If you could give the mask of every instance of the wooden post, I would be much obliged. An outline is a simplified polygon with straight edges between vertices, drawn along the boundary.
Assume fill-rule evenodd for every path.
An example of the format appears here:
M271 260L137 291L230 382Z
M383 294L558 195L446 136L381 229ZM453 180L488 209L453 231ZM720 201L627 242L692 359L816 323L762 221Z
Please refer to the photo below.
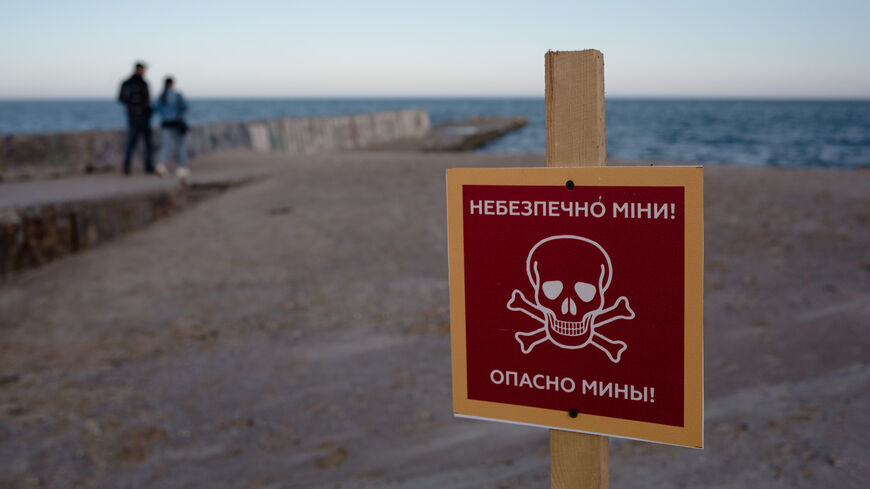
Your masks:
M584 51L548 52L545 57L546 86L545 91L546 121L546 159L548 167L563 167L606 166L606 145L603 56L597 49ZM609 485L608 467L609 441L608 437L550 429L551 489L606 489Z
M603 55L597 50L548 52L545 57L546 82L545 95L546 117L546 150L547 166L574 167L606 165L606 145Z

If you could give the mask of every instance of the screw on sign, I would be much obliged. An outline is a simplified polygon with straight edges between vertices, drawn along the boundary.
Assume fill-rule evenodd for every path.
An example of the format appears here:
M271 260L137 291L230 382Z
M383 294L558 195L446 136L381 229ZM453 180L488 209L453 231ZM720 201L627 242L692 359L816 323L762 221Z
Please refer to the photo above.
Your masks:
M523 353L529 353L538 344L548 341L562 348L571 349L583 348L590 344L602 350L612 362L619 363L622 352L628 347L623 341L613 341L597 329L619 319L629 320L635 317L626 297L619 297L610 307L605 307L605 294L611 283L613 273L610 257L600 244L585 237L570 235L545 237L530 250L526 263L526 272L534 292L534 302L529 301L520 290L514 290L507 305L508 310L523 312L545 326L531 332L518 332L515 336L521 347Z

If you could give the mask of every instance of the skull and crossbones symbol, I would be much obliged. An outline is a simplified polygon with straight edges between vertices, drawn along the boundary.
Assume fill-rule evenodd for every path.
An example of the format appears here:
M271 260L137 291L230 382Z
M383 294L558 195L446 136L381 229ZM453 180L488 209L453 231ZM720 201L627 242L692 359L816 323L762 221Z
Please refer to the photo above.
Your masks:
M605 307L605 294L612 280L612 267L609 255L597 242L584 237L572 235L558 235L543 239L531 248L526 263L526 271L534 292L534 302L529 301L520 290L514 290L507 304L508 310L522 312L542 323L543 327L530 332L517 332L515 336L524 354L530 353L535 346L548 340L560 348L579 349L591 344L605 352L612 362L618 363L627 346L624 342L611 340L596 329L619 319L632 320L635 316L626 297L621 296L610 307Z

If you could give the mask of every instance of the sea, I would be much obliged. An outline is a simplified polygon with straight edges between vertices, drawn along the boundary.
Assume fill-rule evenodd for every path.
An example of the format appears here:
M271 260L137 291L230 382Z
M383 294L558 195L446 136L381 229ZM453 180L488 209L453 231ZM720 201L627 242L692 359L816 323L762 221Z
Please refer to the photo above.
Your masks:
M758 100L642 99L610 97L606 99L607 154L611 160L680 162L768 167L819 167L835 169L870 168L870 100L849 101L833 100ZM526 117L529 123L523 128L490 143L478 151L501 153L545 153L545 118L543 98L358 98L204 99L191 98L188 119L191 124L231 121L352 114L412 108L426 108L433 124L477 116L501 115ZM23 133L45 133L124 128L125 122L123 108L114 100L0 100L0 135Z

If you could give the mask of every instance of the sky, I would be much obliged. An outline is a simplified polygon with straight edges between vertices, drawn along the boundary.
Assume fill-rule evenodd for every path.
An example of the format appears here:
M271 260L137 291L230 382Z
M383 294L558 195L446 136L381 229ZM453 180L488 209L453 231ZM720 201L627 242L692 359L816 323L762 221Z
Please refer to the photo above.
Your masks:
M41 98L110 98L138 59L148 62L147 78L156 91L165 75L174 74L179 88L191 97L277 97L544 96L544 54L549 50L598 49L604 53L607 96L660 97L870 98L870 1L827 0L823 1L604 1L586 2L436 1L358 2L344 1L149 1L145 2L0 0L0 99Z

